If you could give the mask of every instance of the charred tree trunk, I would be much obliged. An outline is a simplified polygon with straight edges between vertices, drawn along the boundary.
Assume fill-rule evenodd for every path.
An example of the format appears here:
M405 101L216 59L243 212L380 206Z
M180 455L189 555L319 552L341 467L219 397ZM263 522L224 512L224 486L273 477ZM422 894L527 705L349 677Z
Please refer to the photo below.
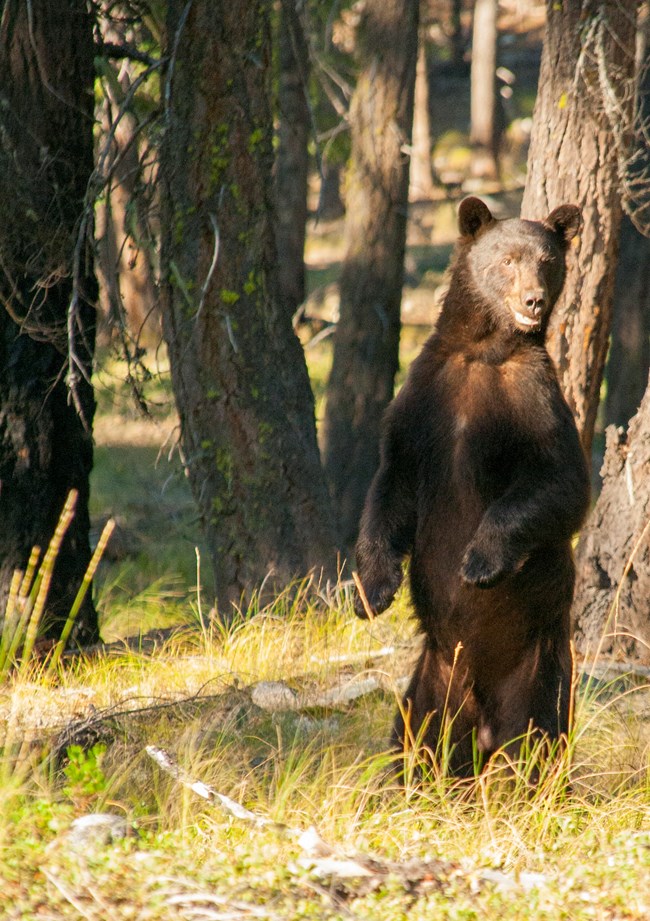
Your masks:
M25 566L33 544L46 548L70 489L79 490L76 514L58 556L49 595L45 635L58 638L90 558L88 502L94 402L90 379L93 354L96 289L91 248L80 227L87 187L93 168L93 31L85 0L34 0L29 4L14 0L0 2L0 199L3 208L0 230L0 610L4 605L13 571ZM77 621L77 642L92 642L98 638L97 616L89 595Z
M181 442L190 483L206 530L222 617L262 582L273 591L313 569L335 570L334 536L316 442L313 401L302 350L279 299L271 175L273 158L270 101L270 5L263 0L233 4L225 0L171 0L168 7L167 42L172 59L166 87L166 129L161 156L163 226L161 295L165 338L169 348L175 397L181 420Z
M291 319L305 297L305 275L304 252L307 215L307 204L310 119L307 95L310 62L307 43L302 21L297 9L296 0L283 0L280 19L279 50L280 65L278 99L279 114L278 145L276 164L276 191L277 211L276 232L280 293L287 313Z
M325 466L344 549L354 543L365 495L378 464L380 419L392 396L398 361L401 298L406 231L409 161L403 150L411 135L417 45L419 0L373 0L365 7L365 17L360 26L360 47L363 61L351 107L352 157L347 189L346 253L340 281L340 319L335 336L333 365L327 389L327 402L323 436Z
M574 413L586 452L590 453L612 318L612 301L622 209L620 176L625 164L633 117L636 3L617 0L583 0L559 5L548 0L547 23L528 164L528 173L522 208L523 217L542 219L552 208L564 202L575 202L583 208L583 226L573 260L570 257L563 295L554 310L549 333L549 349L556 364L564 393Z
M576 645L581 652L592 656L598 652L650 664L650 380L639 410L626 433L612 426L607 429L607 447L603 469L603 487L595 508L582 534L577 556L578 574L573 610L576 630Z
M476 0L474 11L471 71L471 116L470 141L472 148L472 174L477 177L487 179L496 179L499 172L497 114L496 70L497 64L497 24L498 4L497 0Z

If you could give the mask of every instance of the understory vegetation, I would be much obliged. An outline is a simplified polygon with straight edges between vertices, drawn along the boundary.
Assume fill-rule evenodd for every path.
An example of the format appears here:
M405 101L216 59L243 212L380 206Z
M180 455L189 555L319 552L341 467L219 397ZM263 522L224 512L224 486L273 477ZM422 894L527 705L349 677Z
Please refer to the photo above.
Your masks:
M473 786L457 786L441 773L420 773L407 754L403 787L396 782L386 747L399 690L417 649L404 596L386 617L368 624L355 620L345 590L314 595L313 586L299 586L251 619L238 619L227 628L214 626L197 596L186 610L189 628L153 645L119 645L95 656L68 658L50 673L37 665L4 687L1 706L5 730L0 829L0 916L8 918L377 918L568 918L647 919L650 909L650 788L647 685L632 677L604 680L578 673L575 726L568 751L550 767L543 767L537 788L529 786L537 755L528 751L507 780L500 765L490 766ZM118 823L89 838L72 821L93 813L114 815ZM257 818L235 816L216 796L206 802L204 785L246 807ZM181 775L170 777L147 752L148 745L169 753Z
M101 379L92 511L98 536L109 514L118 522L100 567L96 593L105 647L85 655L66 655L52 668L47 648L6 678L0 692L2 809L0 813L0 918L379 919L646 919L650 912L650 689L643 675L608 674L576 661L575 725L568 750L551 765L539 765L536 751L525 752L508 780L500 764L491 765L474 785L461 786L405 756L403 786L395 780L395 758L387 750L392 720L419 644L405 591L388 614L367 624L353 617L350 585L298 584L267 606L254 605L223 626L215 619L204 573L195 512L174 444L174 424L164 375L152 381L152 421L137 418L126 396L122 369L106 361ZM316 378L327 370L327 339L310 357ZM164 750L176 766L176 777L161 768L146 748ZM75 821L96 813L114 818L93 832ZM418 343L404 337L404 364ZM224 796L253 813L237 815ZM542 777L534 789L529 782L538 767Z

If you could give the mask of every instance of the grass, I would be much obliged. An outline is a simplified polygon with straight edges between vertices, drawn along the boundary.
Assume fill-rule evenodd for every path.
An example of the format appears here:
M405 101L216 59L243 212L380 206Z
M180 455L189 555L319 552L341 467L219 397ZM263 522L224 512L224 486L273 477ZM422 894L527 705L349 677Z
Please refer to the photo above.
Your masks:
M368 624L353 617L346 586L325 597L306 584L223 629L210 620L209 567L187 481L173 444L175 422L164 360L153 354L148 387L155 403L152 421L139 418L126 396L123 365L116 359L102 361L91 510L98 532L108 514L118 521L96 585L103 637L117 642L102 656L62 658L58 663L32 661L1 679L0 695L0 919L239 919L463 919L619 919L645 921L650 913L650 688L631 679L582 681L577 693L575 725L567 754L546 771L534 792L527 782L536 752L514 765L514 780L492 765L474 786L460 788L438 771L423 786L408 781L414 757L406 759L407 786L399 789L391 778L387 740L397 704L399 680L409 674L418 646L406 596L400 596L390 612ZM276 827L253 827L215 807L161 771L146 753L147 744L166 748L189 775L275 822L304 830L313 825L337 855L368 853L396 864L375 887L362 877L339 879L319 875L295 837ZM93 842L75 840L73 820L97 811L123 817L129 832L123 839ZM325 376L331 359L331 338L308 353L320 411ZM347 703L325 704L324 693L373 678L376 689ZM154 646L118 642L142 630L173 625L185 627ZM411 883L399 875L404 861L436 859L438 868ZM407 331L402 341L402 365L407 366L422 338ZM426 270L426 251L412 249L417 273Z
M3 782L3 809L0 815L0 875L4 879L0 918L53 918L84 917L99 918L255 917L253 908L264 906L269 918L486 918L647 918L650 905L650 786L647 687L591 681L579 694L570 757L549 770L532 794L525 780L526 764L516 765L515 780L506 782L495 766L468 792L438 774L422 787L397 788L390 778L385 747L396 702L393 687L411 663L415 642L404 596L390 614L369 624L355 619L344 596L328 607L304 589L225 629L205 624L147 654L125 648L100 658L68 660L50 674L37 668L5 685L4 703L11 702L16 731L32 739ZM372 892L357 878L331 885L304 866L304 855L292 837L272 828L254 828L231 817L160 772L144 751L148 743L169 749L188 773L276 822L303 829L313 825L338 854L373 853L385 860L439 859L438 876L409 889L394 873ZM71 820L93 811L123 815L132 833L123 840L78 848L70 835ZM378 690L345 705L326 707L309 704L325 690L368 675L382 677ZM260 682L283 681L302 701L298 709L265 710L250 689ZM85 746L54 757L62 727L75 717ZM231 915L220 914L219 898L237 907Z

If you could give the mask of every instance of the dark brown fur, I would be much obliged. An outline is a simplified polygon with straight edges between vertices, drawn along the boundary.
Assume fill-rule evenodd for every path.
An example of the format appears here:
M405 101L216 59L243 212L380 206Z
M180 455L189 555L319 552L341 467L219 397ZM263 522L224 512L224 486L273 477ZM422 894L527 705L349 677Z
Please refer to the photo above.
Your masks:
M575 577L570 539L583 522L589 499L588 473L573 417L562 395L544 341L548 318L564 282L566 248L579 226L579 209L569 205L556 209L544 222L496 221L479 199L466 199L460 209L461 238L457 246L449 288L436 333L428 340L385 417L381 465L367 496L356 553L359 575L374 614L387 609L402 579L402 561L409 553L413 604L424 635L424 647L404 700L413 738L423 731L422 743L436 753L444 718L451 718L452 770L461 776L473 773L473 739L485 757L526 733L531 725L552 740L567 732L571 673L569 614ZM400 713L393 729L395 745L403 745L406 730ZM363 605L357 598L356 612L364 617Z

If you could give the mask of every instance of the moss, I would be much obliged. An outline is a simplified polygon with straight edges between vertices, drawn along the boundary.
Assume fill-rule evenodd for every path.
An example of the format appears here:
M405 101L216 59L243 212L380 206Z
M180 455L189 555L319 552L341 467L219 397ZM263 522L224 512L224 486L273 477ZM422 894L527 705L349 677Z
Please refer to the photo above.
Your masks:
M232 305L238 302L240 298L240 296L237 292L224 288L219 291L219 296L223 304Z
M265 130L259 126L251 132L248 143L248 148L250 153L254 153L264 141L265 137Z
M260 422L258 428L258 441L260 445L265 443L273 436L274 432L274 428L270 423L266 422Z
M244 284L243 289L246 294L250 296L252 294L256 291L258 286L258 282L255 270L251 270L248 275L246 282Z
M209 171L210 185L212 192L222 183L224 175L230 164L230 146L229 142L230 126L226 123L222 123L216 127L214 134L214 140L211 146L210 153L210 167Z

